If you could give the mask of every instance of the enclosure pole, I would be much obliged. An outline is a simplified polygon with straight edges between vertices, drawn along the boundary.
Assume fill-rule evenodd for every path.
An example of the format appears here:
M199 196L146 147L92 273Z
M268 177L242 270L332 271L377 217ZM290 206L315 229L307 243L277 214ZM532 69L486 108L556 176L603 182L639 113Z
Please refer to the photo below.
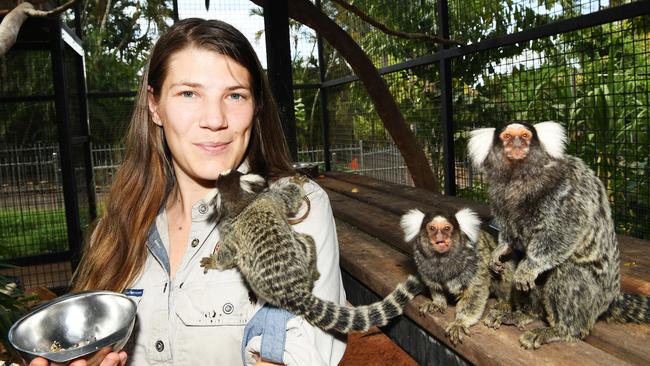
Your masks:
M297 162L297 149L296 126L294 111L294 104L291 57L289 28L288 5L286 0L264 1L264 15L267 61L267 72L274 97L277 103L287 143L293 160Z
M452 97L453 91L451 71L451 58L442 58L439 62L439 67L441 91L441 122L443 142L444 166L444 194L453 196L456 195L455 170L453 113L453 101ZM439 36L449 40L448 0L438 0L438 18ZM440 44L440 52L449 47L448 45Z
M82 243L82 235L76 183L73 160L71 132L69 127L70 113L67 102L69 98L69 89L66 84L66 74L64 60L64 42L62 36L61 20L57 18L50 21L50 39L55 99L55 114L60 155L61 171L69 248L71 255L72 270L74 270L80 258Z
M78 1L74 6L73 10L74 14L75 33L81 40L83 37L83 32L81 18L81 12L82 14L81 5L81 1Z
M89 218L92 222L97 216L97 208L95 190L95 184L92 157L91 151L92 149L92 144L90 132L88 108L86 77L85 66L85 56L83 52L81 53L75 53L74 59L77 77L77 100L71 101L71 103L79 103L78 117L80 121L74 121L80 124L82 139L77 142L83 146L83 155L85 172L86 192L88 202ZM83 44L77 42L77 46L81 49Z
M322 38L318 32L316 32L317 38L317 46L320 82L320 93L321 115L321 123L323 147L323 151L325 171L331 171L330 143L329 134L329 122L328 107L327 88L322 85L326 80L326 65L327 67L325 57ZM316 0L316 6L321 10L321 0Z
M172 0L173 8L173 22L175 23L179 21L178 4L178 0Z

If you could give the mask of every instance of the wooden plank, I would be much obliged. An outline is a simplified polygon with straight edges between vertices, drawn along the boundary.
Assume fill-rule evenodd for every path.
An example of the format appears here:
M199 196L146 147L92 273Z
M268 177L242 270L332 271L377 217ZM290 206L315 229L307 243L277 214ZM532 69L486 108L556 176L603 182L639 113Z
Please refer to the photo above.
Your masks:
M642 294L646 296L650 296L650 242L636 238L620 235L618 235L621 263L621 285L624 291Z
M488 206L471 200L453 196L447 196L434 193L425 189L396 184L382 181L368 177L346 173L332 172L326 172L323 177L318 179L318 183L326 187L334 181L346 182L358 188L365 188L393 196L398 199L400 198L422 203L434 207L443 207L458 210L465 207L469 207L476 211L480 217L486 219L491 217L491 213Z
M488 205L459 198L440 195L419 188L400 185L381 181L368 177L336 172L328 172L317 180L342 206L337 208L334 203L332 205L336 214L340 215L343 220L351 223L372 235L382 238L386 231L373 228L373 220L357 224L355 210L369 210L378 215L381 211L372 210L372 205L383 210L382 214L391 213L399 216L409 209L414 208L425 210L437 207L442 207L446 209L459 209L465 207L470 207L476 211L484 222L483 228L488 230L487 223L492 219ZM624 291L650 296L650 242L622 235L617 235L621 257L621 286ZM386 237L390 243L410 253L410 249L401 240L395 239L395 230L399 230L398 222L391 223L382 218L381 223L383 228L387 224L391 229L390 236ZM366 204L358 206L350 202L355 200Z
M632 364L625 360L610 354L585 342L547 344L539 350L531 351L524 350L519 346L518 339L521 332L513 327L503 327L496 331L479 324L471 329L472 336L465 339L463 343L454 347L445 335L444 330L454 318L454 308L450 307L448 311L442 314L420 316L418 307L426 301L425 296L418 296L405 308L405 314L442 343L451 348L476 365L519 365L523 364L546 365L568 365L573 366L579 364L608 365L621 365ZM400 282L405 280L408 274L415 273L414 265L408 256L398 252L387 245L353 228L344 222L337 220L337 224L341 255L341 265L345 270L380 296L385 296ZM647 342L647 338L641 340Z
M628 362L632 364L643 365L650 365L650 354L649 350L650 340L650 324L619 324L600 321L596 323L595 327L585 341L590 344L604 351Z
M335 192L328 190L327 192L330 200L334 216L339 219L353 225L371 235L381 239L402 251L408 253L412 253L412 248L404 242L402 231L399 225L399 216L376 207L350 198Z

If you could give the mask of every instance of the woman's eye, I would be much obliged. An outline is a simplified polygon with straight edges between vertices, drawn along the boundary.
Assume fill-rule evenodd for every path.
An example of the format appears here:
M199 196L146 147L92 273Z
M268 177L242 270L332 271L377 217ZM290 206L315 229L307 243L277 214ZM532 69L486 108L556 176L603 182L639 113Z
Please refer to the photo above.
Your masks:
M230 93L230 98L236 100L244 99L243 95L238 93L232 93L231 95Z
M178 94L184 97L190 98L196 95L195 94L195 93L191 91L183 91Z

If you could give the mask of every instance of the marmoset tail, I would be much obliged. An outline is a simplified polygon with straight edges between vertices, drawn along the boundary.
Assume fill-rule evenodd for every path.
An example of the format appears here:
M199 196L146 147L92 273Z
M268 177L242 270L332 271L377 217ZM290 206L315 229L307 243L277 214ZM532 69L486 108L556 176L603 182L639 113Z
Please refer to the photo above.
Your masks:
M333 330L343 333L348 333L352 331L366 332L372 326L384 326L393 318L402 314L405 306L414 296L423 291L422 284L416 276L411 275L405 282L398 285L394 291L381 301L372 304L353 307L342 306L332 302L322 300L311 293L299 294L292 299L287 298L283 307L296 314L301 314L309 323L324 330Z
M609 309L602 316L605 320L625 323L626 322L634 322L639 323L646 322L650 322L650 298L636 294L624 293L620 293L610 305Z
M217 187L219 191L214 201L220 237L220 246L218 252L202 260L202 266L206 269L217 269L221 270L237 267L243 275L251 290L261 299L270 304L301 316L311 324L324 330L332 330L344 333L352 331L367 331L370 327L385 325L392 318L401 314L404 307L423 287L417 277L411 276L384 299L371 305L348 307L321 299L312 294L314 282L319 276L316 266L316 247L312 237L295 231L287 220L296 215L302 206L304 193L300 184L289 181L281 181L267 190L265 180L258 175L226 172L217 179Z

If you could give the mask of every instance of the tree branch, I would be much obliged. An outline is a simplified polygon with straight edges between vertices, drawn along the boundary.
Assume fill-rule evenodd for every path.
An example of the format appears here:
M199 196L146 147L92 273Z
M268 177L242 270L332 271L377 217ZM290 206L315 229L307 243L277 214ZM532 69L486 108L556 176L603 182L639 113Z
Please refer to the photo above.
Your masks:
M341 7L353 13L363 20L384 33L398 37L413 40L418 40L433 43L438 43L450 45L464 45L463 43L453 40L421 33L411 33L394 30L379 22L371 17L355 6L342 0L331 0Z
M45 17L59 14L73 6L78 0L72 0L67 3L54 9L48 11L36 10L32 4L28 2L23 2L14 8L5 16L0 24L0 56L3 56L15 43L21 27L28 17Z
M5 16L0 24L0 56L4 55L13 45L16 42L17 36L22 25L28 17L27 9L33 9L33 5L26 2L20 4L13 9Z
M30 16L37 17L45 17L59 14L67 10L73 6L78 0L70 0L70 1L58 7L51 10L45 11L41 10L37 10L32 7L32 9L27 10L27 14Z
M99 31L98 32L98 36L96 44L97 44L97 48L100 48L104 30L112 4L111 5L111 0L107 0L105 12L100 23Z

